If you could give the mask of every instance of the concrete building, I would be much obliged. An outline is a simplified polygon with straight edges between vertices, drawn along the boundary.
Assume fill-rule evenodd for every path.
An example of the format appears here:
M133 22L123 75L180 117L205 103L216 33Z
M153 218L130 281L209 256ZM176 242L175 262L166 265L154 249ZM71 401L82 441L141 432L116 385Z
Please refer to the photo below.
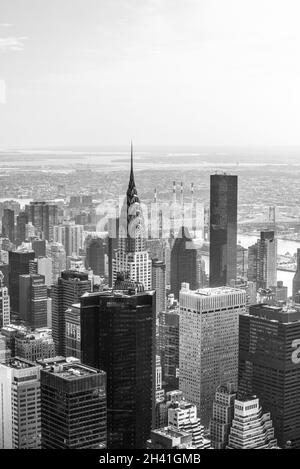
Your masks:
M183 391L185 398L190 402L197 405L198 414L204 427L208 427L212 414L213 404L216 388L221 384L231 382L237 385L238 375L239 314L246 314L246 291L228 287L212 288L206 288L194 291L190 290L188 284L183 284L180 294L179 357L179 389Z
M15 354L19 357L33 362L47 358L55 357L55 347L54 342L52 336L52 331L49 329L37 329L32 332L27 331L23 333L21 332L15 336Z
M156 291L156 312L157 316L161 311L166 311L166 266L164 262L160 260L156 258L152 260L152 289Z
M277 279L277 242L274 231L262 231L260 235L260 239L253 245L248 248L248 280L256 283L258 289L262 288L263 289L276 285Z
M20 358L16 357L10 359L6 364L0 364L0 407L1 411L0 416L0 448L5 449L39 449L41 444L41 411L40 388L40 366Z
M3 281L4 277L3 273L0 270L0 329L3 327L8 326L10 323L10 297L8 293L8 288L3 285Z

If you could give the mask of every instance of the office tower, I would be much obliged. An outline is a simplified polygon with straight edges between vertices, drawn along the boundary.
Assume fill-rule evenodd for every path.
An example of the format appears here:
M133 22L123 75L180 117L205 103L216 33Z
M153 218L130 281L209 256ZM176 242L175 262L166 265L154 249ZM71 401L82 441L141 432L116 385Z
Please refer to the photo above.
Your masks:
M210 287L218 287L228 285L232 279L236 279L237 259L237 209L238 179L236 175L216 174L210 176L210 268L209 283Z
M144 286L145 290L151 290L151 260L145 246L145 240L146 234L144 220L140 205L140 202L138 197L134 179L133 166L133 152L131 146L131 164L130 177L126 196L121 211L119 222L119 244L113 262L113 280L115 281L118 273L123 272L128 274L129 278L137 282L141 282Z
M35 238L38 233L38 231L32 223L33 222L28 222L26 225L25 229L26 233L26 240L32 240L30 239Z
M91 291L91 284L87 273L72 271L64 271L58 279L57 283L53 285L51 292L52 304L52 323L53 337L55 344L57 355L65 356L65 313L68 308L79 301L80 297L85 293Z
M293 278L293 290L292 292L294 301L296 296L300 290L300 248L298 248L297 251L297 269L295 274Z
M114 283L113 272L113 265L115 254L118 248L119 242L119 218L113 219L115 218L109 218L108 221L108 231L107 246L108 252L108 266L109 284L109 288L113 288Z
M234 401L234 417L232 421L229 435L227 449L278 449L277 442L274 436L274 427L273 429L270 413L263 413L262 409L259 403L259 399L255 396L247 396L243 398L240 397Z
M231 425L234 414L234 402L236 398L237 394L235 385L228 383L225 385L221 385L217 387L213 404L213 411L212 418L210 422L210 434L212 446L215 449L225 449L228 443L228 437L230 430Z
M49 287L53 284L52 267L52 258L50 257L38 257L37 262L37 273L40 275L44 276L45 280L45 284Z
M163 386L166 391L170 391L179 388L179 310L174 308L159 313L158 344L159 353L161 357Z
M44 329L37 329L32 332L28 330L28 331L19 332L15 337L15 354L19 357L33 362L44 359L54 357L55 355L55 348L51 330L46 328Z
M71 356L82 360L81 347L81 323L80 321L81 315L80 303L74 304L66 310L65 315L65 348L66 356Z
M25 210L28 215L29 220L33 225L36 229L37 234L42 238L49 241L53 240L53 226L57 225L58 217L58 208L55 204L47 202L30 202L30 205L26 205Z
M20 275L19 280L19 310L20 318L30 327L34 329L42 327L47 327L47 288L44 277L42 275L34 274L28 274L26 275Z
M95 276L96 275L105 276L105 256L107 247L106 240L99 238L93 238L88 241L86 248L86 269L91 268Z
M7 237L13 244L15 241L15 226L14 215L14 211L9 209L4 209L4 214L2 218L2 236Z
M19 308L19 276L26 274L33 273L34 269L33 262L36 254L32 251L9 251L9 264L10 268L9 283L9 291L11 299L11 308L14 312L18 312Z
M162 388L162 374L161 359L159 355L156 355L156 360L155 377L156 375L155 382L155 398L156 404L159 402L163 402L165 393L163 389Z
M107 374L108 443L108 448L127 449L138 449L145 448L146 442L150 435L152 420L154 423L155 395L155 291L136 292L133 290L95 293L81 297L81 329L82 361L88 365L103 369Z
M74 361L60 360L55 359L42 361L41 377L41 399L42 421L42 449L104 449L106 445L106 376L104 372L81 364Z
M173 406L170 406L168 410L168 425L178 430L182 430L192 435L192 443L195 448L200 449L209 449L211 446L211 442L204 437L204 427L201 423L200 419L197 416L197 410L196 406L184 400L182 400Z
M11 359L5 364L0 364L0 387L1 391L0 396L1 419L0 432L0 448L5 449L40 449L41 423L40 374L40 367L32 362L16 357Z
M298 389L300 378L299 358L300 312L292 309L259 304L250 307L250 315L240 316L239 335L239 391L249 394L256 394L259 398L264 412L270 412L279 446L283 448L288 441L292 441L292 448L300 448L300 396Z
M62 271L66 270L66 253L64 248L60 243L56 243L54 242L50 244L50 252L49 254L52 259L52 271L53 279L52 277L53 282L56 282L60 275Z
M164 262L157 259L152 259L152 289L156 291L156 314L162 311L166 311L166 266Z
M28 213L24 212L20 212L16 220L16 242L17 246L21 245L24 240L25 242L26 238L26 225L28 224L29 220Z
M265 289L270 287L276 285L277 273L277 240L276 242L274 231L262 231L260 238L255 245L250 246L248 249L248 280L256 282L257 286L257 289Z
M31 244L32 246L32 250L35 252L36 258L41 257L45 257L46 255L46 240L37 239L33 239Z
M211 418L214 397L217 386L229 382L237 384L238 374L239 313L246 313L246 295L245 291L228 287L212 288L207 288L194 291L190 290L188 284L184 284L180 293L179 358L179 389L183 391L184 396L191 402L197 405L199 416L203 425L207 427Z
M10 323L10 297L8 293L8 289L7 287L3 285L3 281L4 277L3 273L0 270L0 329L9 325Z
M64 246L67 256L78 255L80 254L80 251L83 247L83 225L76 225L73 223L67 223L63 225L54 226L54 242L58 242Z
M200 260L199 251L195 243L191 238L188 230L186 227L182 226L179 231L178 235L174 242L171 253L171 264L170 268L171 282L171 290L174 294L176 299L179 299L179 294L182 283L189 283L192 289L196 289L200 287L199 276L199 264Z
M247 278L248 262L248 249L238 244L237 247L237 278Z
M151 431L151 439L147 443L147 448L150 449L195 449L192 443L192 435L188 432L171 427L165 427L157 429Z

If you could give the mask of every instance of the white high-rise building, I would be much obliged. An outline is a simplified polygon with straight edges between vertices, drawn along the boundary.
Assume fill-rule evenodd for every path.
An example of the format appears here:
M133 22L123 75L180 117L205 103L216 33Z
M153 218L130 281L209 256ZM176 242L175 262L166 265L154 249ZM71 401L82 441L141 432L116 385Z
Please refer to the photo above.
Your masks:
M64 248L62 244L60 243L54 242L50 244L50 256L52 259L52 279L54 284L60 276L61 272L65 270L66 268L66 253Z
M231 426L228 442L227 449L265 449L278 448L277 441L274 437L274 430L271 418L270 413L263 413L259 403L259 399L255 396L254 396L243 399L236 399L234 405L234 417Z
M4 274L0 271L0 328L8 326L10 323L10 297L8 293L8 288L4 286L3 285Z
M15 357L11 359L5 364L0 364L0 449L40 449L41 427L41 408L40 385L40 366L34 364L24 359Z
M213 404L213 413L212 418L210 424L210 434L212 445L214 449L225 449L228 443L228 437L231 425L232 420L234 415L234 402L236 398L237 394L236 389L234 385L229 382L226 386L222 385L218 387L215 394L215 398Z
M186 399L197 406L198 414L204 427L208 427L212 413L213 402L216 389L220 384L232 383L237 385L238 373L239 314L246 314L246 291L228 287L208 288L191 291L188 284L183 284L180 292L179 345L179 387Z

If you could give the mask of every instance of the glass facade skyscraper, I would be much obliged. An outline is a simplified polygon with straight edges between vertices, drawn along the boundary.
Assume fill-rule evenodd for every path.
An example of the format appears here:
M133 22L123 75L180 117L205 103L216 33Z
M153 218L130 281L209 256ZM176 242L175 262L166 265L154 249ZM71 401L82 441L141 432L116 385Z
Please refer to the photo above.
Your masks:
M216 287L229 285L231 280L236 280L237 262L237 207L238 185L238 179L236 175L215 174L210 176L210 268L209 283L210 287Z

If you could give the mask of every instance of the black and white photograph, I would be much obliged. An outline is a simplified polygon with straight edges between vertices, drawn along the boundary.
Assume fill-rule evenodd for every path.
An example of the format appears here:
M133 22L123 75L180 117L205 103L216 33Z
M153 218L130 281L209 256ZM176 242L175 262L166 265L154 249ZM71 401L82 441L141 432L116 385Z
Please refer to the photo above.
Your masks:
M267 458L288 455L280 450L300 449L300 2L296 0L0 0L0 449L69 450L71 461L91 469L102 464L123 467L181 464L209 466L221 456L224 464L243 460L244 453L226 450L272 449ZM26 462L45 463L45 453L13 452ZM49 452L49 462L59 460L61 453ZM249 456L262 458L265 453L248 451Z

